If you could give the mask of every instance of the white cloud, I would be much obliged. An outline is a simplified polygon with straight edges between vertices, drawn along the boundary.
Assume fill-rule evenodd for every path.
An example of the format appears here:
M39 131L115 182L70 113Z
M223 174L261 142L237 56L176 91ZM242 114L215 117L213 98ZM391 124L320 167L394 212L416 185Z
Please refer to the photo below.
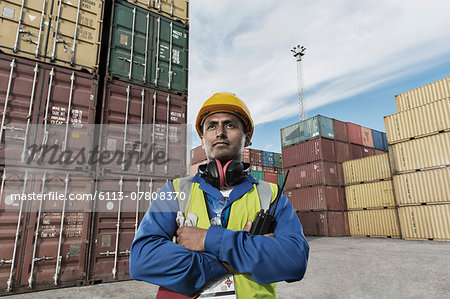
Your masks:
M435 62L436 58L450 52L450 20L448 16L450 2L437 0L425 1L414 0L404 1L378 0L317 1L295 0L276 1L260 0L192 0L190 7L189 123L193 122L202 102L217 91L233 91L249 105L256 124L296 115L299 107L296 98L297 88L295 59L291 56L290 49L299 42L308 49L303 63L305 87L307 91L307 105L309 109L344 99L415 71L422 71Z

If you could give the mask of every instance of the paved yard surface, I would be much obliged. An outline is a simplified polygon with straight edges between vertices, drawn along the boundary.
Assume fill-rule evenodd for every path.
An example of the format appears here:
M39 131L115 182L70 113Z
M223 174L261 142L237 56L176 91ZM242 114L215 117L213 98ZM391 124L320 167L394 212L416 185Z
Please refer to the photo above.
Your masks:
M313 238L308 238L311 247L310 260L305 278L301 282L289 283L280 283L277 289L279 298L450 298L450 242L426 241L408 241L396 239L361 238ZM12 296L10 298L31 298L35 299L62 298L155 298L157 287L148 283L133 281L125 281L84 287L59 289Z

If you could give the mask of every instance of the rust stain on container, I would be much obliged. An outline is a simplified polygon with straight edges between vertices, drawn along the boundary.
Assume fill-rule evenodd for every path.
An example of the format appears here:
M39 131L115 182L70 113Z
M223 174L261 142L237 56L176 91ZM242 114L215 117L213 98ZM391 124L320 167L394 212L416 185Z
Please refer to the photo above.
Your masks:
M286 195L292 204L294 209L300 211L321 211L325 210L338 211L342 211L346 210L346 205L344 188L340 187L328 186L312 186L314 187L309 187L285 191Z
M310 236L331 236L329 237L347 236L348 232L347 227L348 227L347 212L320 211L322 212L297 212L297 215L303 227L303 231L305 235Z

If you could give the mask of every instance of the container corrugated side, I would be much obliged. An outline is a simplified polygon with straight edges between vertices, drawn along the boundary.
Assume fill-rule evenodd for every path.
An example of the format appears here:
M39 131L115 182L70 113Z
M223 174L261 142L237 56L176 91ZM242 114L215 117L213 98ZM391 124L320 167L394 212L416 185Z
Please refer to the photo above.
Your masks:
M173 0L169 1L165 0L156 0L151 1L147 0L127 0L127 2L134 4L143 8L148 9L156 13L161 14L165 16L175 20L180 21L185 24L187 24L189 20L189 0Z
M342 185L341 179L340 172L339 168L343 168L340 164L336 163L324 162L313 162L313 163L301 165L286 169L284 170L290 170L289 178L286 182L286 188L287 190L291 189L317 185L323 185L338 186Z
M191 150L191 164L194 164L207 159L206 154L204 150L201 145ZM248 161L243 161L246 162Z
M346 185L363 182L369 182L387 179L391 177L391 171L389 165L389 161L388 154L381 155L377 155L361 159L347 161L342 164L344 172L344 181Z
M350 158L351 160L355 159L359 159L372 156L375 154L375 149L355 144L349 144Z
M337 161L335 145L335 141L320 137L318 138L301 143L293 145L288 147L282 148L282 153L283 163L284 167L292 167L292 166L320 160L332 162L336 162Z
M397 238L401 237L400 229L398 220L397 209L378 209L374 210L348 211L348 217L350 228L350 232L351 236L362 236L385 237L392 237Z
M335 139L336 140L344 142L348 142L348 134L347 123L334 119L333 118L333 122Z
M308 236L348 236L348 225L347 212L322 211L320 212L297 212L297 215L302 225L304 234Z
M278 184L278 174L274 172L269 172L265 171L264 174L264 181L269 182L274 184Z
M325 210L338 211L342 211L346 210L345 193L343 187L327 186L314 186L304 188L288 190L285 193L288 198L293 206L294 210L303 211L321 211Z
M441 169L436 169L393 176L393 182L398 205L407 205L427 203L436 203L443 202L450 203L450 168L443 168Z
M81 1L35 0L33 1L2 1L2 29L0 33L0 45L5 52L12 55L19 55L27 58L34 59L49 63L51 62L63 66L95 72L98 68L101 40L104 9L104 0Z
M450 77L445 78L418 88L412 90L401 94L396 96L395 97L397 107L397 111L400 112L417 107L427 104L432 102L450 98Z
M372 132L372 130L368 128L364 127L361 126L361 132L362 140L362 144L367 147L373 148L374 146L374 142Z
M374 130L372 130L373 140L374 144L374 148L380 150L384 150L384 143L383 136L383 132L378 131Z
M423 239L446 240L450 240L450 204L438 204L434 205L426 205L402 207L398 208L400 222L402 233L402 237L405 239Z
M347 124L348 134L348 138L350 143L358 144L359 145L363 145L362 137L361 132L361 126L353 123L348 122Z
M395 174L408 171L420 170L450 165L450 132L447 132L427 137L416 139L409 141L395 144L390 146L389 157L390 159L392 172Z
M260 180L264 180L264 173L263 171L251 170L250 174L256 179Z
M395 203L393 186L392 181L384 181L346 186L345 191L347 206L349 210L353 210L367 208L372 208L395 207Z
M438 101L425 105L387 116L384 118L387 134L388 141L390 145L416 137L421 137L448 130L450 129L450 99L446 99L444 100Z

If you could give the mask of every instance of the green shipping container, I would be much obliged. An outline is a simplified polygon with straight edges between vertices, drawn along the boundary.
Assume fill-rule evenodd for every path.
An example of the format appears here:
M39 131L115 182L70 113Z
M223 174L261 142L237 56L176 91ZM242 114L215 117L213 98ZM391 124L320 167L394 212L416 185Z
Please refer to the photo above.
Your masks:
M113 76L121 80L148 87L160 89L179 94L187 93L188 40L188 29L184 25L126 2L115 2L113 20L111 28L111 35L108 65L108 72Z
M278 185L281 187L282 186L284 177L283 178L283 173L279 173L278 176Z
M254 178L260 180L264 180L264 172L262 171L258 171L252 170L250 173Z
M282 168L282 155L279 153L274 153L274 167L277 168Z
M282 129L281 130L281 142L283 148L292 145L304 142L309 140L320 136L332 139L334 139L334 129L333 120L329 118L319 115L313 117L297 123Z

